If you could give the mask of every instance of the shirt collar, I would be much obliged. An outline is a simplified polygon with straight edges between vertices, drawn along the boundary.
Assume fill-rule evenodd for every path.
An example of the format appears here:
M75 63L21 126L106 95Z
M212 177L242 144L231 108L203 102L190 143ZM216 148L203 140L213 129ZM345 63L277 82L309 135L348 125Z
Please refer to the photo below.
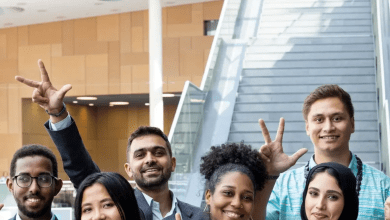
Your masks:
M357 163L356 156L352 153L351 152L352 158L350 163L348 167L349 168L350 168L355 176L356 176L358 171L357 168ZM314 160L314 155L313 155L310 160L309 164L309 168L311 169L315 166L317 165L315 161Z
M142 193L148 204L150 207L152 204L152 202L157 203L159 202L154 201L153 198L152 198L146 194L142 192ZM176 207L177 203L178 203L175 194L170 191L170 193L172 197L172 207Z

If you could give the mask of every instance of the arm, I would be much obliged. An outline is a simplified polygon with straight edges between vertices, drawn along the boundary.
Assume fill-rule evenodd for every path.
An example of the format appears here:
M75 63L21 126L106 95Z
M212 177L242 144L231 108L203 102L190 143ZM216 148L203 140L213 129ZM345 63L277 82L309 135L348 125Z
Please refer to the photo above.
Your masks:
M279 176L283 172L287 170L294 165L301 156L307 152L307 149L304 148L299 150L291 156L289 156L283 152L283 148L282 143L285 121L281 117L276 137L274 141L270 138L269 132L266 126L264 121L260 118L259 122L265 142L265 143L259 150L262 158L267 168L267 171L270 176ZM272 192L276 182L276 180L268 180L263 190L256 193L254 205L253 220L261 220L265 219L266 215L266 208Z
M98 167L92 160L89 154L85 148L77 128L73 120L72 123L69 127L59 131L54 131L50 129L49 122L46 123L45 126L61 155L66 173L67 173L74 185L76 189L84 178L93 173L100 172ZM16 80L29 86L35 88L32 95L32 100L43 108L50 116L50 121L54 124L64 120L68 115L67 111L57 117L52 114L59 114L64 107L63 104L63 99L68 91L72 88L71 85L64 85L59 91L52 85L42 60L38 60L38 64L41 74L41 81L40 82L32 80L19 76L14 77Z

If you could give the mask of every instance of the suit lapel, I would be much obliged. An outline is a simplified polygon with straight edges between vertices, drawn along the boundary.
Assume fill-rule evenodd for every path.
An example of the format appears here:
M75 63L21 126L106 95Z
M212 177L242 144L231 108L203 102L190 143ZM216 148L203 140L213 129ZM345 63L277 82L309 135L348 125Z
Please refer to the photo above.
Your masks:
M145 217L145 220L153 220L153 215L152 210L150 206L147 202L144 196L141 191L136 188L135 187L134 192L135 196L140 210L142 211Z
M183 220L189 220L191 219L193 215L193 211L184 203L179 200L177 200L180 211L182 215Z

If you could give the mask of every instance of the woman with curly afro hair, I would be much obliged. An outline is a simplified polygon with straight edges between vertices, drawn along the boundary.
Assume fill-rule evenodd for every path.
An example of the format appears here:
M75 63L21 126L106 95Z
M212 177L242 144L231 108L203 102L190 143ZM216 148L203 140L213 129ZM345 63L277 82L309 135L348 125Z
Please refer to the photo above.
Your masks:
M205 196L207 205L205 210L210 213L210 218L219 220L226 219L244 219L242 220L252 219L251 215L253 210L256 192L263 189L268 177L266 167L261 158L260 153L256 150L252 150L249 145L231 143L215 147L211 147L211 151L206 155L202 157L202 163L200 167L201 174L205 176L206 182L206 191Z

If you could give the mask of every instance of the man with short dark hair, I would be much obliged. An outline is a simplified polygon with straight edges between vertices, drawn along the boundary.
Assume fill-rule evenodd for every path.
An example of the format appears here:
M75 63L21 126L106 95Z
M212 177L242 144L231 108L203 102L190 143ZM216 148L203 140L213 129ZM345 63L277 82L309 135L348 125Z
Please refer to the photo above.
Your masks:
M127 149L127 161L125 164L125 170L129 177L134 179L137 185L135 192L138 204L146 220L175 219L175 214L180 213L182 220L201 219L203 215L202 211L198 208L185 203L178 200L168 187L168 181L176 166L176 158L172 156L172 152L170 144L167 137L160 129L146 126L137 129L130 137ZM57 147L61 155L65 170L76 189L84 179L89 175L100 171L98 167L92 160L83 143L75 123L66 110L66 108L62 101L67 91L71 89L71 85L65 85L59 90L55 89L52 85L42 61L37 61L41 71L41 82L29 80L19 76L16 77L17 80L27 85L35 88L33 95L33 101L39 104L50 116L50 120L44 124Z
M270 175L279 176L276 181L269 181L269 186L275 184L268 203L266 219L300 219L300 208L303 200L302 195L307 175L310 169L316 165L327 162L336 162L351 168L357 179L357 190L359 197L359 212L358 219L384 219L384 213L385 201L390 195L390 178L380 171L362 162L357 155L350 152L349 145L350 136L355 130L354 111L350 95L337 85L323 85L316 89L305 99L302 110L306 126L306 133L311 139L314 146L314 154L304 167L282 173L283 170L275 170ZM266 155L270 154L269 149L274 145L282 146L282 143L267 142L261 148L261 152ZM263 120L260 124L264 133L267 129Z
M12 218L9 220L32 220L36 219L45 220L57 220L57 218L51 211L51 207L54 197L60 192L62 185L62 180L58 176L58 172L57 161L54 154L46 147L39 145L27 145L16 151L12 159L10 169L10 176L7 180L7 186L9 190L13 195L18 207L18 213Z

